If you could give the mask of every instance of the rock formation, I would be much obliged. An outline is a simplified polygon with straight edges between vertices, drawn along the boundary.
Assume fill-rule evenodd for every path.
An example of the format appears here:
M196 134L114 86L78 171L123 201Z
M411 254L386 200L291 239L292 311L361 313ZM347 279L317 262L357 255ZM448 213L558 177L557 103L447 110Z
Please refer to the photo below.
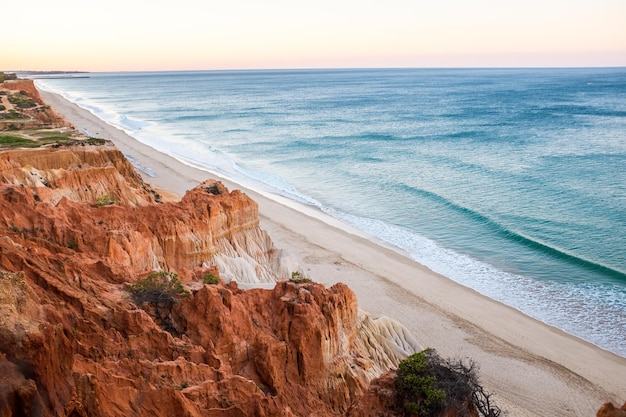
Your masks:
M43 105L43 101L40 96L39 92L36 88L32 80L20 79L16 79L0 83L0 87L8 90L17 91L24 91L27 95L38 103L38 104Z
M348 411L346 417L401 417L405 415L397 405L395 385L396 371L389 371L372 381L366 393L356 402L352 406Z
M597 417L626 417L626 401L621 408L617 408L611 403L604 403L597 413Z
M218 255L220 265L245 264L249 273L235 277L248 282L272 282L281 277L286 277L292 265L273 245L268 235L259 228L258 211L256 203L237 190L230 193L219 183L207 182L188 192L178 203L155 204L155 198L158 194L146 185L130 164L115 147L105 145L26 149L0 152L0 177L5 183L0 190L6 196L1 203L3 222L8 228L46 237L52 243L63 246L74 246L77 252L107 259L107 264L115 270L121 269L133 275L159 269L174 270L187 275L184 270L214 265Z
M340 283L328 288L313 282L296 283L286 279L298 267L276 247L259 225L257 204L240 191L229 191L219 182L207 181L186 193L179 201L164 203L115 147L84 142L65 145L0 151L0 416L34 415L39 416L341 416L367 389L370 382L420 346L399 324L384 318L374 320L359 310L353 291ZM156 270L175 271L191 294L165 309L133 301L129 291L132 284ZM240 289L237 282L277 282L273 289ZM221 276L221 284L203 285L203 276L208 272Z

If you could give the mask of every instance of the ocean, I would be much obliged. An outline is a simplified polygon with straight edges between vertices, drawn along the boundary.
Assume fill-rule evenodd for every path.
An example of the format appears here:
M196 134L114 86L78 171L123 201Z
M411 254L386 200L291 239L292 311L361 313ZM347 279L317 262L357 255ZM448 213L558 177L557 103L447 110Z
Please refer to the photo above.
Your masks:
M92 73L86 78L37 79L38 87L58 93L144 143L193 165L215 171L248 187L269 191L320 209L338 219L408 252L414 259L433 270L549 324L626 358L626 68L584 69L403 69L227 71ZM150 167L137 167L150 176Z

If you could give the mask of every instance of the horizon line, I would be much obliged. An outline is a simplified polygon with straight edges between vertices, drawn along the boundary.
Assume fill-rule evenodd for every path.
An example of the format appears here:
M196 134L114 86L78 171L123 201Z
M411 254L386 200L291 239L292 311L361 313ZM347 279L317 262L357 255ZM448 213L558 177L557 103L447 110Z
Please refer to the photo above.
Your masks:
M626 65L584 65L562 66L532 66L527 66L418 66L394 66L387 67L383 66L361 67L277 67L255 68L229 68L207 69L145 69L123 70L13 70L0 70L5 73L48 74L113 73L164 72L204 72L267 71L323 71L352 70L422 70L431 69L452 70L456 69L461 70L485 70L546 69L611 69L626 68Z

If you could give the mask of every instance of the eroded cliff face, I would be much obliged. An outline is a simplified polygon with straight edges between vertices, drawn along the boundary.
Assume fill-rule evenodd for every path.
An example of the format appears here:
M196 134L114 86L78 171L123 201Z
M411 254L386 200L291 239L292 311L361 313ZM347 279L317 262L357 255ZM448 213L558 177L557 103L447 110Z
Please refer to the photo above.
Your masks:
M0 151L0 349L0 415L89 416L270 416L318 416L341 415L365 392L371 380L420 347L396 322L382 318L375 321L359 311L354 293L342 283L329 288L312 282L296 283L284 279L298 267L274 247L268 235L260 229L256 203L239 191L228 192L219 182L208 181L189 191L179 202L159 203L158 197L114 146L82 146ZM165 312L132 302L128 286L156 269L176 272L190 292ZM278 282L273 289L240 290L236 282ZM220 275L224 269L230 271L218 285L203 285L202 276L207 272Z
M98 146L65 146L57 148L11 150L0 152L0 177L5 182L0 191L5 197L2 202L2 221L9 230L21 231L24 236L45 238L49 243L72 248L77 256L84 254L96 259L105 259L110 268L133 276L157 269L174 270L187 278L190 270L199 267L207 268L216 264L218 255L220 265L247 265L247 273L235 277L248 282L272 282L281 277L286 277L293 265L272 243L268 235L259 228L257 204L239 191L228 192L220 183L207 182L190 191L178 202L156 204L159 195L145 184L125 157L111 145Z
M39 201L55 206L64 197L71 201L96 204L102 197L108 197L109 201L132 206L144 206L152 204L159 198L158 194L146 185L130 163L117 148L110 144L98 146L84 142L82 146L65 146L29 149L0 150L0 180L3 184L29 188Z

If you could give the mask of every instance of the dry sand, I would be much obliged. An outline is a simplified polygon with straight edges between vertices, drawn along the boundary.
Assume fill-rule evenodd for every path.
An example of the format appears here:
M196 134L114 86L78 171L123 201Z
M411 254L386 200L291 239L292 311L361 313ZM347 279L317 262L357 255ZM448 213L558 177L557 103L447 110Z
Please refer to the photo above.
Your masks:
M58 95L42 91L43 99L77 128L94 136L109 139L141 166L150 168L155 176L143 175L146 182L157 188L168 190L179 195L208 178L220 178L229 189L240 188L258 202L262 227L269 232L276 246L287 251L296 259L311 278L322 283L344 282L355 291L361 308L373 316L386 315L399 321L409 329L423 346L435 348L443 357L470 358L479 365L481 381L497 404L507 411L509 416L594 416L601 404L608 401L621 405L626 399L626 359L549 326L433 272L413 261L405 254L343 225L314 209L246 189L207 171L194 168L139 142Z

